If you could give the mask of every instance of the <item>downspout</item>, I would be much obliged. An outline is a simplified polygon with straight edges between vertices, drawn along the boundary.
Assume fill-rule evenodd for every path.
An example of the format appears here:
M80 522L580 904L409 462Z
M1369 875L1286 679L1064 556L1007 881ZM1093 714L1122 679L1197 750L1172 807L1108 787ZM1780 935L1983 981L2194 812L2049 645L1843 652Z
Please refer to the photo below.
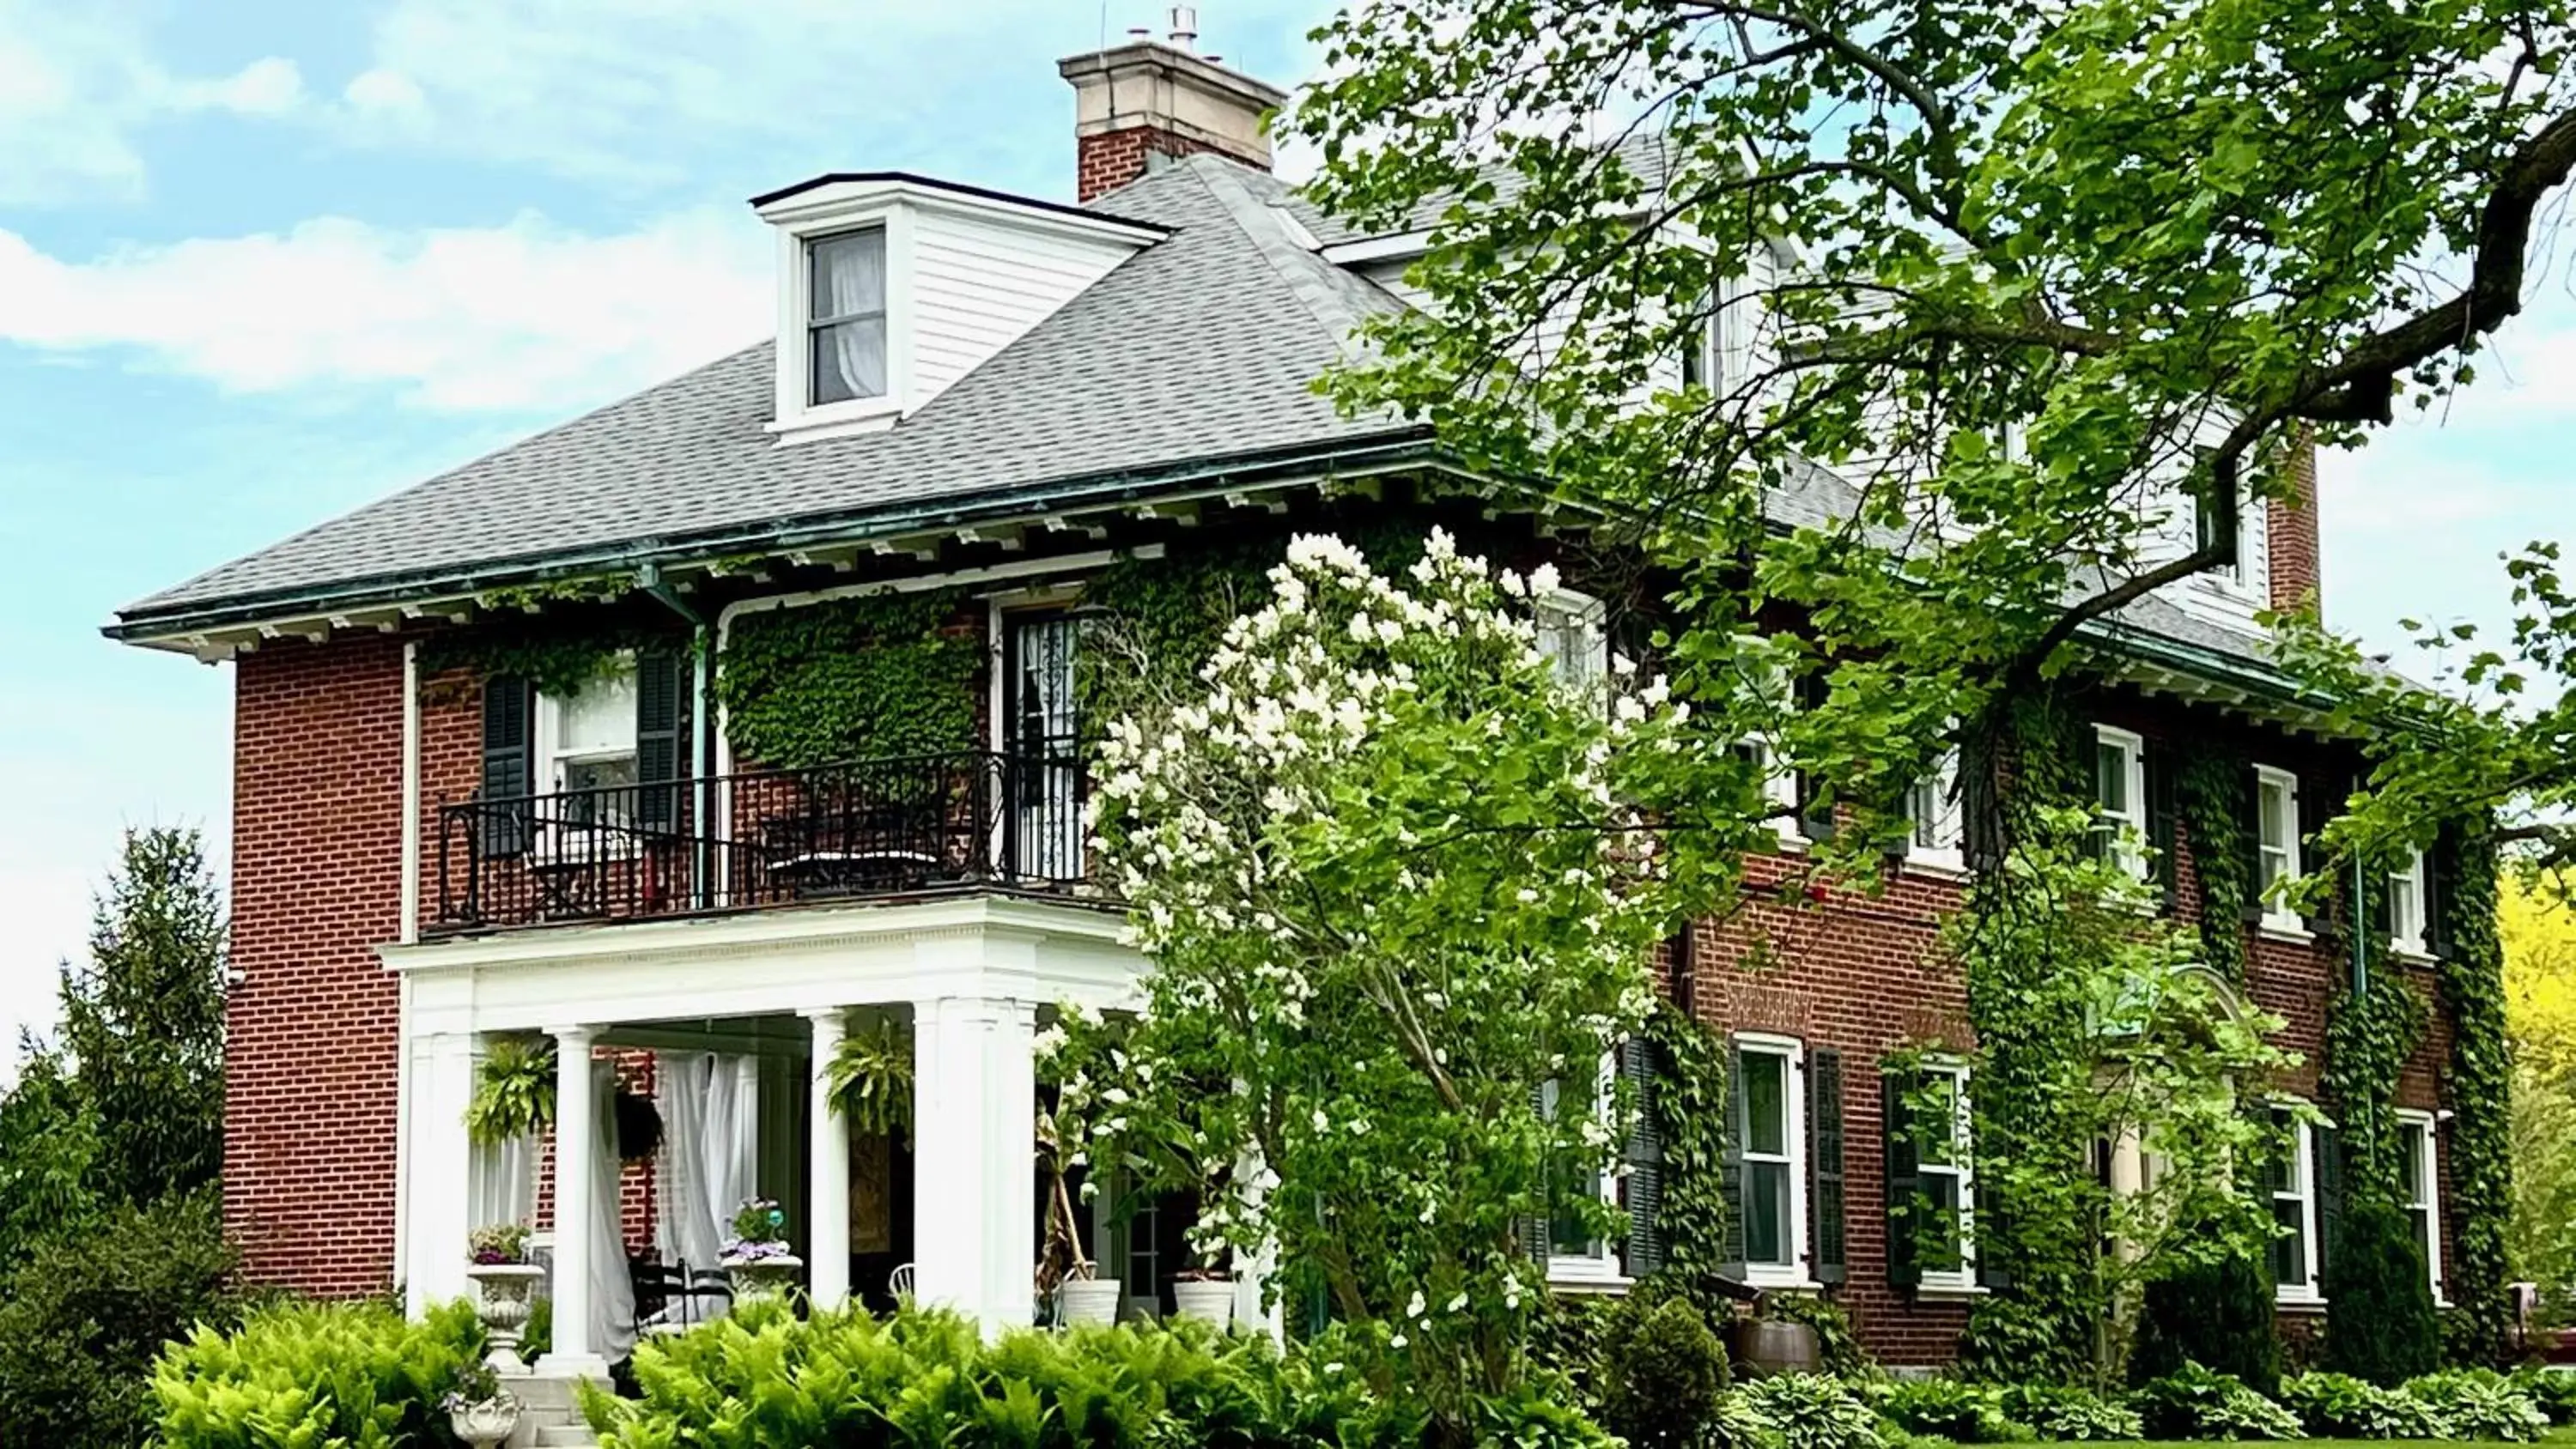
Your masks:
M713 656L714 636L703 614L661 578L659 567L647 563L637 573L640 588L693 628L693 683L696 703L691 712L691 773L695 800L694 816L700 827L692 832L694 853L692 893L697 907L704 910L715 904L710 894L714 845L708 825L712 818Z

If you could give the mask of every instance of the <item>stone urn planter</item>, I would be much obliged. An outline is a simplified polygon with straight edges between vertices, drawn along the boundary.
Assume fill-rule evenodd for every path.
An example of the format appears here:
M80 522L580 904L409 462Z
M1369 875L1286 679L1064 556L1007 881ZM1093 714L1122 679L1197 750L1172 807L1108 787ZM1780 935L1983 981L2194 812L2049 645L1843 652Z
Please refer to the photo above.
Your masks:
M1184 1278L1173 1283L1176 1315L1212 1323L1221 1329L1230 1327L1234 1318L1236 1302L1236 1283L1229 1277Z
M1073 1278L1065 1281L1059 1288L1059 1320L1065 1326L1084 1324L1108 1325L1115 1323L1124 1294L1124 1283L1117 1279Z
M470 1264L466 1273L478 1286L478 1315L486 1331L489 1345L486 1362L497 1372L513 1374L527 1372L518 1350L531 1315L534 1290L547 1274L543 1268L523 1263Z
M504 1393L488 1399L450 1405L450 1428L457 1438L474 1449L496 1449L516 1431L521 1415L521 1407L515 1399Z
M760 1256L729 1255L719 1260L731 1282L737 1303L784 1297L794 1288L804 1268L803 1260L791 1252Z

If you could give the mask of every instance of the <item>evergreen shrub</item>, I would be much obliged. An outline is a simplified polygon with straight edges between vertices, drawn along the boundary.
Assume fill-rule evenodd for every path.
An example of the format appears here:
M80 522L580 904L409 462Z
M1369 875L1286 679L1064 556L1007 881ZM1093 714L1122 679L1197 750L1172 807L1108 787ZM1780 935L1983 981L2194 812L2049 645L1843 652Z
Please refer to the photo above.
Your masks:
M2280 1347L2274 1324L2274 1289L2260 1263L2237 1255L2209 1263L2188 1263L2147 1284L2130 1361L2130 1382L2135 1387L2171 1377L2191 1364L2233 1377L2262 1394L2273 1392L2280 1379Z
M1625 1439L1635 1449L1697 1449L1714 1430L1719 1401L1728 1381L1727 1352L1696 1307L1677 1297L1657 1303L1632 1299L1609 1314L1602 1333L1594 1389L1601 1426Z
M2384 1386L2397 1386L2442 1366L2441 1333L2424 1260L2406 1215L2393 1205L2370 1197L2347 1202L2335 1250L2328 1263L2322 1285L2328 1303L2322 1367Z

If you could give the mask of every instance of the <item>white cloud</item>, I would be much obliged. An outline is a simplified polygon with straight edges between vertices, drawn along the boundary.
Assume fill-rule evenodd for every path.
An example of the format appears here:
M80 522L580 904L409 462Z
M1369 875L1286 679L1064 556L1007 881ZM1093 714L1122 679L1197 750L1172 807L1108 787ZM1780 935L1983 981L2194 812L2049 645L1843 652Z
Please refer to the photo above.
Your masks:
M43 205L140 196L146 185L146 165L136 146L136 133L157 122L192 113L216 112L273 117L294 111L304 99L301 75L292 61L273 56L255 60L231 73L200 76L174 74L152 58L144 30L113 4L66 5L47 0L0 0L0 204Z
M228 390L255 392L352 384L393 386L406 401L438 409L560 410L706 362L761 336L772 314L770 254L764 230L748 216L695 210L617 235L582 235L529 214L495 227L394 230L336 217L308 221L287 232L124 249L79 262L44 254L20 236L0 229L0 339L59 355L93 355L207 379Z

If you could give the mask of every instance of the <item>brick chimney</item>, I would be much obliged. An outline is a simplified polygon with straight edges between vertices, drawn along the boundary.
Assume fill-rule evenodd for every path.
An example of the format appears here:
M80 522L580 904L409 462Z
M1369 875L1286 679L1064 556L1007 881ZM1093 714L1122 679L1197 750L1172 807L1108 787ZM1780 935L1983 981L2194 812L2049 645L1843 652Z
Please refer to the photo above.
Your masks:
M2314 435L2303 429L2289 441L2283 462L2292 496L2267 501L2268 564L2270 603L2275 610L2288 610L2321 600L2321 549L2317 494L2317 462Z
M1287 101L1287 92L1222 66L1195 52L1195 8L1174 5L1170 37L1158 41L1135 31L1124 45L1063 58L1058 70L1076 91L1078 199L1085 202L1136 180L1163 159L1208 151L1266 171L1273 160L1262 119Z

